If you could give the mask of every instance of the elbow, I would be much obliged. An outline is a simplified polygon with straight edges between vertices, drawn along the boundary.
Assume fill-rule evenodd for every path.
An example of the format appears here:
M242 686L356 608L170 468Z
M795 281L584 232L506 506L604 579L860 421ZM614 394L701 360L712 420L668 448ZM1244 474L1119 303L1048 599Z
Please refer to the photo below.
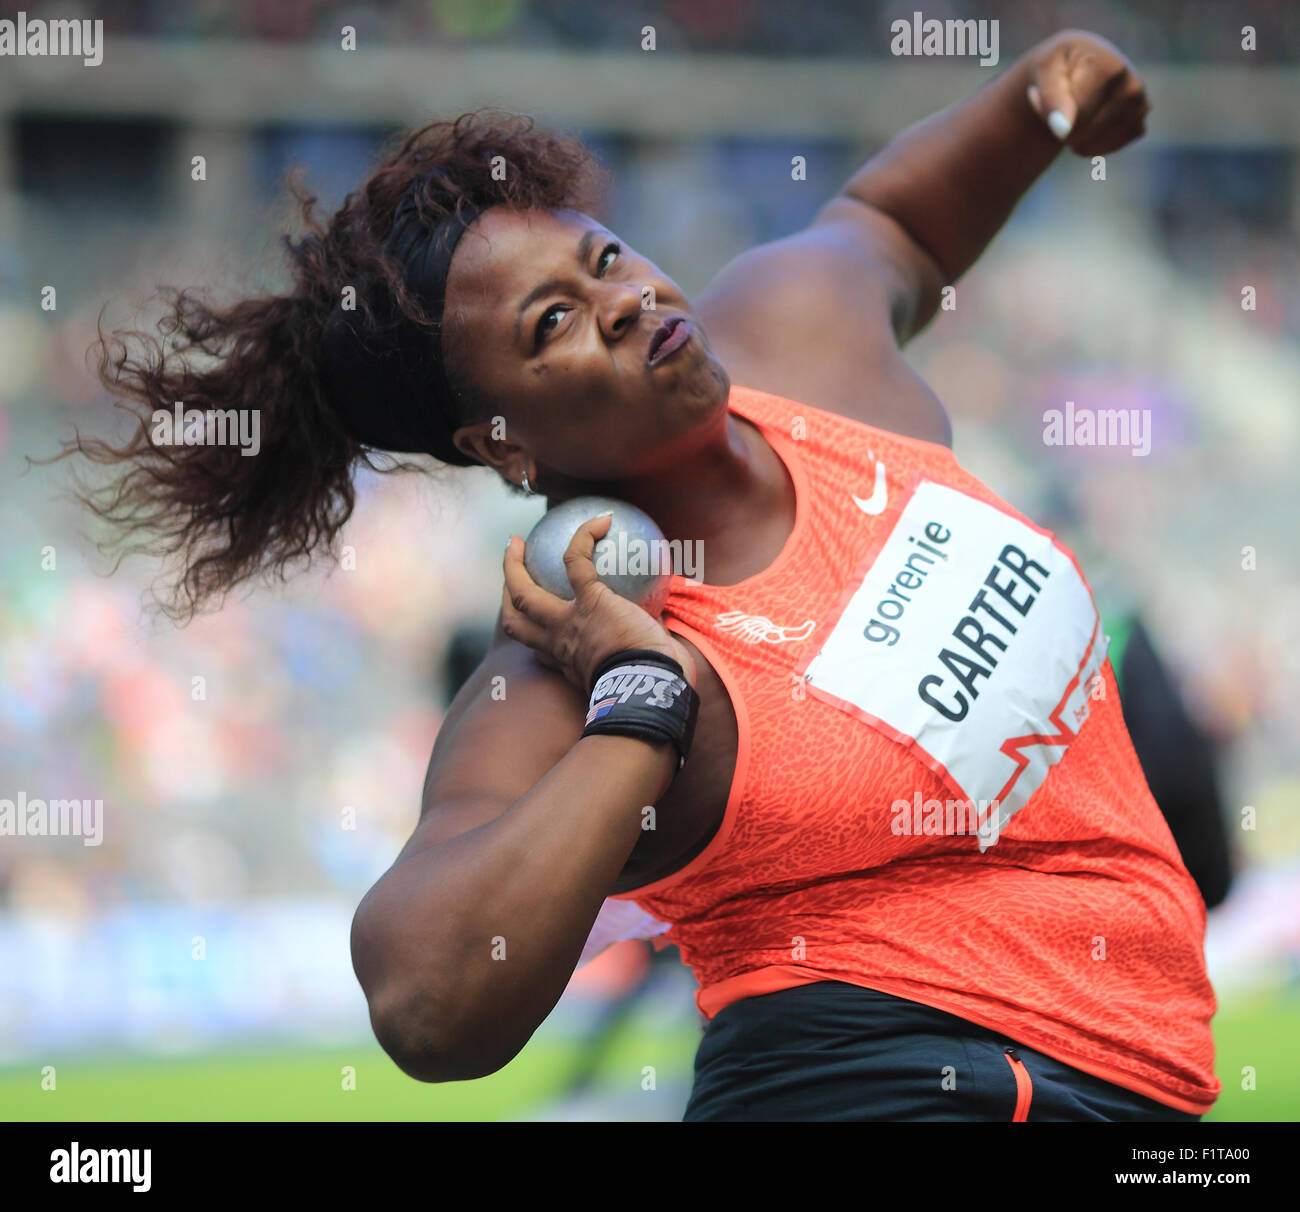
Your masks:
M491 1017L473 1015L474 1000L463 977L450 978L428 963L429 940L422 941L425 964L416 964L409 941L383 928L383 920L363 903L354 919L352 937L353 966L367 1002L372 1030L379 1045L401 1071L417 1081L429 1083L470 1080L496 1073L512 1059L520 1047L502 1050L499 1039L490 1034Z
M439 1001L429 986L413 987L412 982L399 980L397 965L393 964L393 941L378 932L373 914L366 916L364 901L353 922L352 949L353 967L365 997L373 1034L385 1053L406 1075L423 1082L449 1081L447 1059L452 1053L447 1038L447 1022L440 1022L435 1008Z
M370 1018L373 1031L380 1046L398 1068L409 1077L421 1082L434 1083L452 1080L447 1060L452 1052L437 1037L408 1013L393 1009L383 1008L372 1001L370 1005Z
M431 1083L472 1080L491 1075L506 1065L514 1055L487 1055L435 1021L428 1011L429 997L415 994L405 996L373 997L369 999L371 1025L377 1041L396 1066L408 1076L420 1082Z
M401 1071L418 1082L435 1083L472 1080L492 1075L504 1067L518 1054L526 1040L514 1044L504 1038L491 1016L475 1015L469 1007L438 992L449 987L439 982L414 984L409 981L389 979L365 991L372 1029L379 1045ZM463 982L453 984L463 997Z

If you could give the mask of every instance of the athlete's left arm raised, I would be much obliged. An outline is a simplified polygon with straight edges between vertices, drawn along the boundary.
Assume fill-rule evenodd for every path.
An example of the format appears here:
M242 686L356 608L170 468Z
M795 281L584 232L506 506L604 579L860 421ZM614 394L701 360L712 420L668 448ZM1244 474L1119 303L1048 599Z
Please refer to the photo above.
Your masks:
M942 287L958 280L982 253L1027 190L1065 146L1081 157L1109 154L1141 136L1150 106L1136 70L1114 45L1096 35L1071 28L1043 41L970 97L903 131L867 162L819 214L812 227L835 228L840 237L892 266L895 289L891 310L899 343L921 331L937 311Z

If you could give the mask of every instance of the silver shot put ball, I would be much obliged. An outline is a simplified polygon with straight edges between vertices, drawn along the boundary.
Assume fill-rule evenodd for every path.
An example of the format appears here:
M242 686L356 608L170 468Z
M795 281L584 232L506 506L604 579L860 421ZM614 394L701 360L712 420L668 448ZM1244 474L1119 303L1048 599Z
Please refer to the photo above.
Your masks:
M671 590L672 570L668 544L656 523L642 510L626 502L607 497L589 496L571 499L548 510L527 536L523 560L526 571L539 586L562 599L572 600L574 595L562 558L579 526L598 515L612 510L612 519L606 535L596 542L592 557L600 581L620 596L638 604L654 617L660 616Z

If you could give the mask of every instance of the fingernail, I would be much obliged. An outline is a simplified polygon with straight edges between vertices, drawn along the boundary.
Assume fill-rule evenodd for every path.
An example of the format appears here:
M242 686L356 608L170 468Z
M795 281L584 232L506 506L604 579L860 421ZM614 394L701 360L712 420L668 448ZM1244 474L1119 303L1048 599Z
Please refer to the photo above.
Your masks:
M1047 122L1054 135L1063 142L1072 130L1072 122L1060 110L1052 110L1048 116Z
M595 516L596 518L600 518L614 515L613 514L613 510L609 510L596 515Z

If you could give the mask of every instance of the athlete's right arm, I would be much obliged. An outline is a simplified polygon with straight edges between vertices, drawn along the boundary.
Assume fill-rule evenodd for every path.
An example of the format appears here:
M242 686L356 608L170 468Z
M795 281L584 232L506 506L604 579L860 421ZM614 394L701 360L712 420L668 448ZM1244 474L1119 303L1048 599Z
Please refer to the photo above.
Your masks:
M599 584L590 556L607 520L593 520L580 527L564 557L576 598L568 603L538 588L523 569L522 551L513 540L506 556L502 610L489 654L458 695L439 731L426 781L421 822L394 864L361 901L352 928L353 961L379 1042L405 1073L424 1081L464 1080L496 1072L518 1053L557 1002L576 966L593 923L640 837L644 807L659 800L677 772L679 756L674 744L613 735L582 737L591 674L605 656L632 648L651 648L692 660L658 620Z
M353 960L379 1043L404 1072L422 1081L463 1080L493 1074L517 1054L558 1001L576 966L595 919L640 836L643 805L656 803L676 773L678 758L674 745L617 736L580 737L586 704L562 676L539 667L526 647L506 639L498 626L493 648L454 702L438 735L427 778L421 820L397 860L362 900L351 931Z

